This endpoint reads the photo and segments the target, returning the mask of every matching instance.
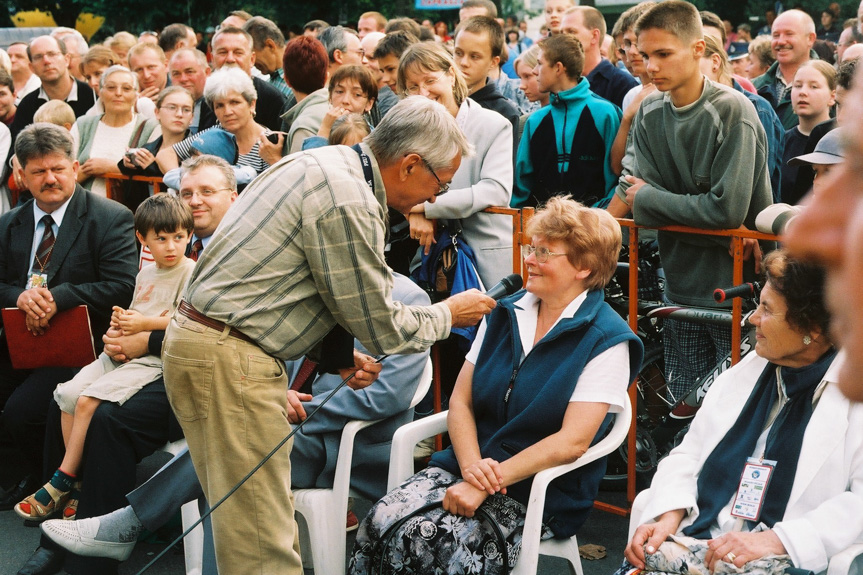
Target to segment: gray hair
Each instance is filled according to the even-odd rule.
[[[117,73],[126,73],[132,78],[132,82],[136,91],[139,89],[138,79],[136,74],[126,67],[118,64],[116,64],[107,68],[99,79],[99,91],[103,89],[108,77]]]
[[[241,94],[246,101],[250,104],[257,99],[257,93],[252,80],[243,70],[233,67],[224,67],[212,73],[207,79],[204,91],[204,97],[211,109],[215,100],[226,97],[229,93],[234,92]]]
[[[198,170],[204,167],[215,167],[221,174],[224,181],[225,187],[233,191],[237,191],[237,183],[234,171],[230,164],[222,158],[212,155],[201,154],[193,156],[183,162],[181,166],[181,183],[183,177],[187,174]]]
[[[365,140],[373,152],[380,165],[390,165],[401,160],[404,156],[410,153],[420,154],[434,170],[450,168],[457,153],[463,157],[474,154],[474,148],[468,141],[452,115],[440,104],[421,96],[409,96],[398,103],[389,111],[378,126]]]
[[[277,47],[282,48],[285,44],[285,39],[283,34],[276,24],[272,21],[266,18],[259,16],[254,16],[244,24],[243,29],[251,35],[253,39],[253,49],[260,49],[264,47],[267,39],[271,39]]]
[[[230,26],[226,28],[222,28],[216,31],[211,40],[211,46],[215,47],[216,39],[222,35],[229,34],[240,35],[245,37],[248,43],[250,51],[254,49],[254,41],[251,35],[246,31],[244,29]]]
[[[47,123],[35,123],[28,126],[21,131],[15,141],[15,154],[23,169],[30,160],[56,154],[61,155],[71,161],[75,161],[73,150],[74,143],[70,132],[63,127]]]
[[[83,56],[89,50],[89,46],[86,40],[81,33],[74,29],[63,27],[52,30],[51,36],[63,40],[68,50],[73,44],[67,39],[74,36],[77,47],[77,54]]]
[[[207,61],[206,56],[202,51],[194,48],[183,48],[175,50],[172,54],[169,64],[169,72],[170,70],[170,62],[172,62],[180,55],[191,54],[202,69],[208,67],[209,65]]]
[[[337,49],[342,52],[347,52],[347,34],[349,33],[343,26],[331,26],[319,32],[318,39],[324,46],[327,52],[328,58],[331,63],[334,62],[334,53]]]

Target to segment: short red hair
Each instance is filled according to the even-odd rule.
[[[315,38],[307,36],[300,36],[286,43],[283,59],[283,68],[286,81],[293,88],[305,94],[309,94],[323,88],[326,84],[326,79],[329,63],[327,52],[322,43]]]

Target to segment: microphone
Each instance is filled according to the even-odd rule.
[[[523,287],[523,282],[522,276],[517,274],[511,274],[503,278],[503,279],[485,293],[487,295],[497,301],[505,297],[513,294]]]

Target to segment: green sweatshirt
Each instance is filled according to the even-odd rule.
[[[635,160],[633,174],[647,182],[636,195],[632,211],[637,224],[650,226],[681,225],[706,229],[734,229],[743,224],[754,231],[756,215],[773,201],[767,169],[768,146],[766,136],[754,108],[742,94],[706,79],[701,98],[688,106],[676,109],[667,93],[658,92],[647,97],[636,116],[632,130]],[[729,254],[730,238],[660,232],[658,236],[661,257],[666,275],[666,294],[672,301],[683,304],[716,307],[712,295],[714,288],[729,286],[732,280],[733,259]],[[628,172],[624,171],[616,192],[624,198]],[[752,276],[754,272],[751,259],[743,268]]]

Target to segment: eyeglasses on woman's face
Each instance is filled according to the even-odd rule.
[[[525,259],[531,255],[535,255],[536,261],[541,264],[546,263],[550,257],[568,255],[565,253],[559,253],[551,252],[548,248],[543,246],[537,247],[530,245],[522,245],[521,247],[522,257]]]

